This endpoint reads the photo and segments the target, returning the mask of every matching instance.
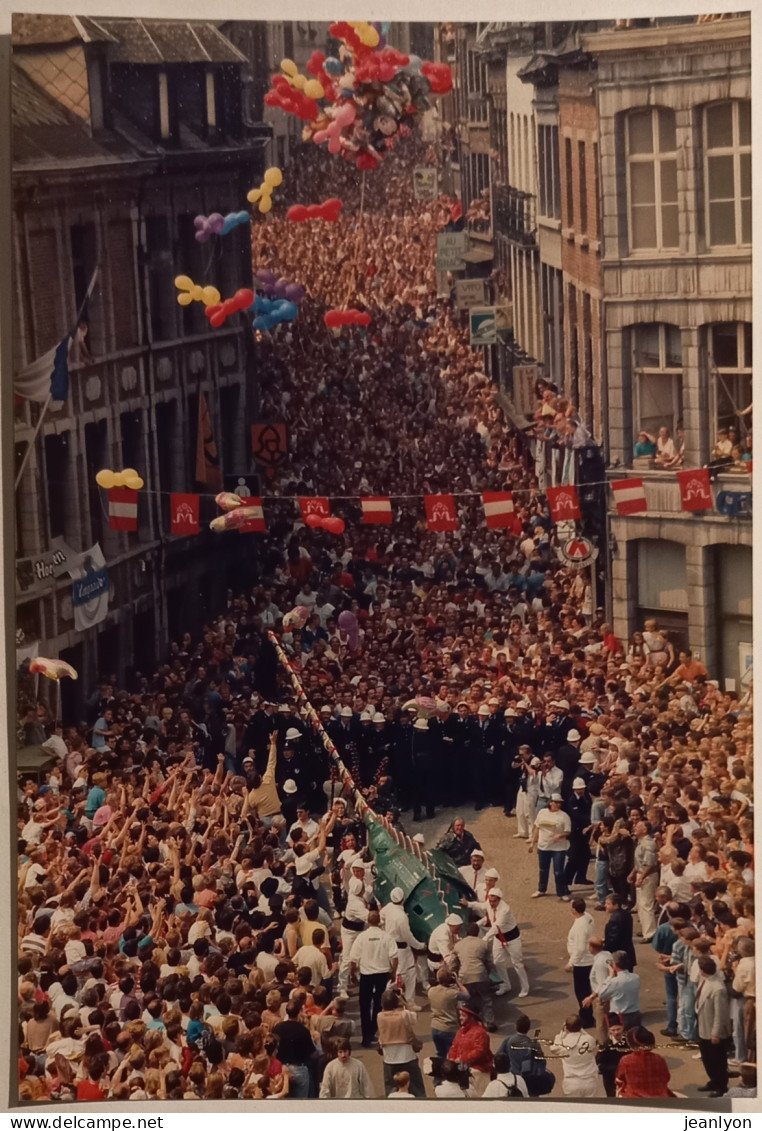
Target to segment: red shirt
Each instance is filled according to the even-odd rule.
[[[464,1063],[475,1070],[487,1073],[491,1072],[493,1065],[493,1056],[490,1046],[489,1034],[483,1025],[478,1022],[474,1022],[460,1028],[456,1034],[455,1038],[448,1054],[448,1060]]]
[[[96,1083],[88,1079],[79,1082],[77,1086],[76,1097],[78,1101],[82,1100],[87,1101],[96,1101],[105,1099],[106,1095]]]
[[[639,1098],[670,1097],[674,1094],[669,1089],[670,1072],[665,1059],[658,1054],[646,1049],[638,1049],[622,1057],[618,1066],[616,1078],[618,1096],[622,1098]]]

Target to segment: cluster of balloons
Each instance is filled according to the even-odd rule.
[[[327,327],[331,329],[335,329],[350,325],[366,326],[370,325],[372,319],[369,313],[351,309],[342,311],[338,310],[329,310],[324,317],[324,322]]]
[[[239,529],[250,521],[261,517],[259,508],[244,505],[243,500],[236,494],[229,492],[221,492],[215,498],[215,502],[225,513],[217,517],[210,522],[210,530],[216,533]]]
[[[178,303],[182,306],[187,306],[196,301],[201,302],[206,306],[215,306],[221,302],[221,296],[219,290],[213,286],[202,286],[195,284],[188,276],[182,275],[175,278],[174,285],[181,292],[177,297]]]
[[[118,472],[108,469],[101,469],[96,476],[96,483],[101,487],[107,490],[120,487],[125,487],[137,491],[144,487],[144,481],[135,469],[128,468]]]
[[[425,61],[386,45],[384,34],[389,25],[352,21],[338,21],[330,26],[330,35],[341,43],[336,57],[327,57],[322,51],[314,51],[306,66],[309,77],[300,74],[292,59],[284,59],[281,65],[282,73],[272,77],[272,88],[265,97],[266,102],[296,116],[304,122],[303,139],[320,144],[327,142],[329,151],[355,162],[360,169],[374,169],[395,144],[395,135],[406,130],[408,122],[431,106],[430,96],[448,93],[452,88],[452,75],[448,64]]]
[[[253,306],[255,296],[253,290],[246,288],[241,288],[232,297],[212,306],[207,306],[204,313],[209,320],[211,325],[216,328],[223,326],[229,316],[239,312],[248,310]]]
[[[306,292],[302,285],[288,282],[284,277],[277,277],[267,269],[259,269],[255,274],[258,288],[265,297],[271,299],[285,299],[293,303],[300,303]]]
[[[312,529],[321,529],[333,534],[339,535],[345,532],[345,524],[344,520],[337,516],[328,516],[312,513],[307,515],[304,519],[305,524]]]
[[[339,198],[333,197],[320,204],[308,205],[294,204],[287,210],[286,219],[291,222],[298,223],[314,219],[318,219],[330,222],[337,222],[343,204]]]
[[[270,167],[265,171],[264,178],[259,187],[248,192],[247,199],[251,204],[257,204],[259,212],[263,214],[270,213],[272,206],[272,191],[283,183],[283,172],[277,167]]]
[[[201,243],[207,242],[214,235],[226,235],[237,226],[250,223],[250,215],[248,211],[230,212],[224,216],[219,212],[212,213],[208,216],[201,214],[195,217],[194,224],[196,228],[195,239]]]
[[[256,316],[253,321],[253,329],[261,331],[267,331],[277,324],[294,321],[298,315],[299,309],[297,303],[284,299],[269,299],[258,293],[255,297],[253,306]]]
[[[68,663],[59,659],[50,659],[42,657],[37,657],[31,661],[28,671],[32,674],[40,674],[53,681],[59,681],[64,675],[77,681],[78,675],[76,670]]]

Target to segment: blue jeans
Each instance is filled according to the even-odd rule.
[[[562,896],[569,894],[564,879],[564,874],[566,851],[538,850],[539,876],[538,890],[543,893],[547,890],[550,868],[552,863],[554,875],[556,894]]]
[[[695,1000],[697,989],[696,984],[687,980],[679,983],[679,1033],[686,1040],[693,1042],[697,1041],[697,1021],[695,1009]]]
[[[675,974],[667,973],[664,976],[666,999],[666,1028],[672,1033],[677,1033],[677,1022],[678,994],[677,979]]]
[[[607,859],[597,859],[595,863],[595,875],[594,884],[598,903],[603,904],[610,890],[609,879],[609,865]]]
[[[289,1088],[289,1098],[302,1099],[309,1098],[309,1068],[305,1065],[293,1065],[289,1064],[284,1066],[286,1067],[291,1078]]]
[[[446,1058],[453,1043],[456,1034],[452,1032],[443,1031],[432,1028],[431,1033],[432,1040],[434,1044],[437,1057]]]

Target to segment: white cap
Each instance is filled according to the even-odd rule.
[[[581,778],[578,777],[574,779],[572,786],[573,790],[582,789],[587,789],[585,781]]]
[[[462,921],[461,917],[453,913],[447,916],[445,921],[447,925],[452,926],[462,926]]]
[[[289,704],[286,703],[278,705],[278,710],[284,713],[289,713],[291,709]]]
[[[283,789],[285,793],[290,794],[295,794],[298,787],[293,779],[289,779],[284,782]]]
[[[570,710],[570,705],[568,701],[564,699],[559,701],[557,705],[564,710]]]
[[[253,764],[254,760],[252,757],[247,755],[247,756],[243,758],[242,763],[242,764],[251,763]]]
[[[373,723],[383,723],[386,721],[384,715],[378,712],[373,715],[372,720]]]
[[[365,869],[365,862],[361,854],[356,854],[350,861],[350,868],[360,868]]]
[[[504,717],[517,717],[517,711],[512,708],[507,708],[504,712]]]
[[[491,697],[488,701],[488,705],[491,706],[495,706],[499,705],[499,699],[495,697]]]
[[[555,793],[551,795],[550,800],[556,802],[562,802],[563,800],[562,796],[557,793]]]
[[[332,712],[330,705],[326,704],[321,706],[320,711],[321,714],[331,714]]]
[[[485,878],[499,879],[499,873],[495,868],[491,868],[485,871]]]
[[[594,753],[591,751],[587,751],[582,754],[580,760],[580,764],[594,764],[596,760]]]
[[[475,848],[470,855],[472,857],[477,856],[483,859],[486,857],[484,853],[480,848]]]
[[[396,904],[400,904],[404,902],[404,893],[402,889],[396,886],[390,893],[390,898],[391,902]]]
[[[490,898],[494,897],[501,898],[503,893],[498,887],[495,887],[490,890],[488,894]]]
[[[412,837],[412,841],[421,845],[425,844],[425,839],[422,833],[417,833]]]
[[[413,725],[415,729],[424,730],[428,730],[428,721],[423,718],[417,718]]]
[[[525,698],[520,700],[519,700],[517,704],[517,708],[520,708],[528,710],[530,709],[531,705],[530,701]]]
[[[297,858],[295,867],[297,875],[302,876],[307,874],[311,871],[312,865],[311,861],[304,855]]]
[[[286,742],[300,739],[302,737],[301,733],[298,729],[291,727],[286,732],[285,738]]]
[[[489,708],[486,704],[482,704],[478,709],[478,715],[483,716],[488,716],[490,712],[489,713]]]
[[[345,706],[341,709],[340,716],[343,718],[352,717],[353,713],[351,708]]]
[[[372,721],[372,714],[368,710],[364,710],[360,716],[360,721],[368,722]]]
[[[361,895],[364,889],[364,882],[360,878],[352,877],[348,884],[348,893],[353,896],[357,895]]]
[[[571,742],[575,742],[580,741],[581,737],[580,732],[576,729],[571,729],[568,733],[567,737],[567,741]]]
[[[542,764],[540,759],[535,756],[530,761],[530,766],[534,767],[539,766]]]

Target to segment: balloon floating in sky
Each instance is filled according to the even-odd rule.
[[[296,303],[285,299],[279,299],[271,300],[257,293],[253,307],[257,315],[253,321],[254,330],[266,331],[280,323],[293,321],[298,316],[298,307]]]
[[[177,297],[178,303],[182,306],[186,306],[196,301],[201,302],[206,306],[215,305],[221,303],[221,296],[219,290],[213,286],[202,287],[195,284],[188,276],[182,275],[175,278],[174,285],[181,292]]]
[[[144,487],[144,481],[135,469],[128,468],[118,472],[108,469],[101,469],[96,476],[96,483],[101,487],[107,490],[120,487],[125,487],[137,491]]]
[[[344,520],[337,516],[327,516],[314,513],[311,513],[305,516],[304,521],[307,526],[312,529],[321,529],[337,535],[344,533],[345,527]]]
[[[226,235],[237,226],[251,223],[249,211],[241,211],[223,215],[219,213],[211,213],[208,217],[201,214],[195,217],[194,222],[196,229],[195,237],[198,242],[207,242],[214,235]]]
[[[283,172],[277,167],[270,167],[265,171],[264,178],[258,189],[251,189],[247,195],[247,200],[252,204],[257,204],[259,212],[263,214],[269,213],[272,207],[272,191],[283,183]]]
[[[250,309],[254,302],[254,292],[247,288],[241,288],[230,298],[225,300],[218,304],[207,306],[204,313],[213,327],[221,327],[226,321],[228,317],[238,312]]]
[[[337,221],[342,207],[341,199],[333,197],[320,204],[308,205],[294,204],[288,210],[286,216],[287,220],[295,223],[304,222],[308,220],[317,219],[333,222]]]
[[[32,674],[40,674],[53,681],[58,681],[63,677],[67,677],[78,680],[78,673],[71,665],[59,659],[50,659],[42,657],[37,657],[30,662],[29,671]]]
[[[324,316],[324,323],[329,328],[334,329],[349,325],[368,326],[372,320],[369,313],[351,309],[343,311],[335,310],[328,311]]]

